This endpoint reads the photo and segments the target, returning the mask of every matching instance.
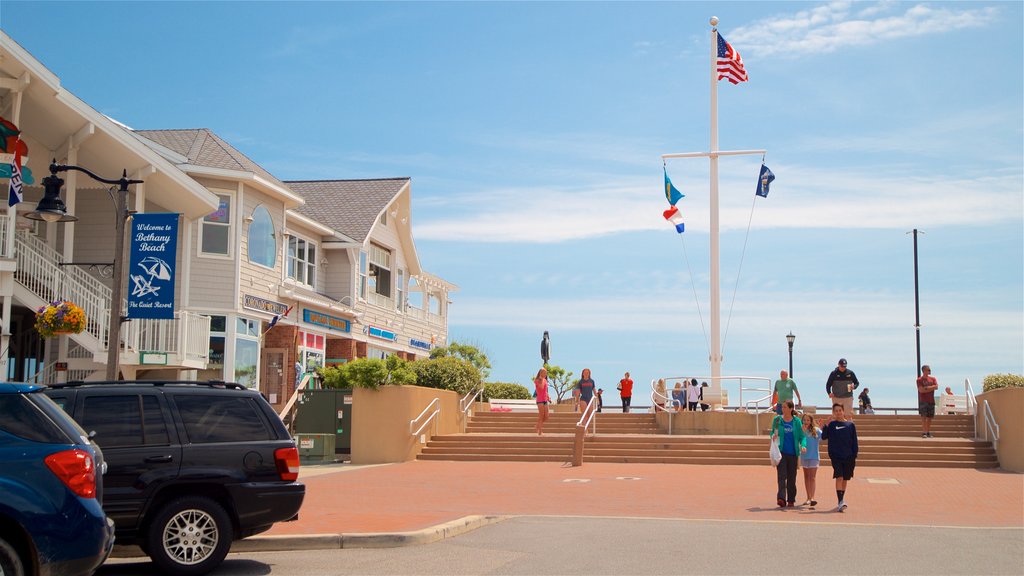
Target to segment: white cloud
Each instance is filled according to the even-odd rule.
[[[1022,174],[1018,171],[951,178],[942,174],[924,175],[831,170],[793,165],[770,164],[777,177],[769,199],[757,199],[753,220],[751,214],[757,165],[747,162],[720,179],[720,219],[722,231],[745,229],[750,220],[752,228],[876,228],[909,229],[924,221],[931,226],[989,225],[1020,220],[1024,214]],[[665,207],[657,178],[635,178],[592,185],[505,188],[453,197],[431,203],[431,214],[417,222],[414,233],[419,240],[548,243],[624,232],[669,229],[661,214]],[[693,163],[669,173],[687,196],[679,205],[684,214],[687,230],[707,231],[709,227],[707,176]]]
[[[776,55],[798,57],[805,54],[828,53],[850,46],[867,46],[894,39],[944,33],[954,30],[983,27],[993,22],[999,11],[994,7],[961,9],[916,4],[895,15],[887,14],[906,5],[887,2],[868,4],[837,1],[792,14],[772,17],[729,31],[728,40],[746,56],[763,56]]]

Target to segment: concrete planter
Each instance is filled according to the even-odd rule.
[[[1019,473],[1024,472],[1024,388],[1002,388],[979,394],[977,398],[979,406],[976,413],[978,436],[984,439],[992,440],[986,433],[984,414],[984,401],[988,401],[992,414],[1000,428],[999,440],[996,446],[996,453],[1001,469]]]
[[[352,433],[351,460],[353,464],[369,464],[401,462],[415,459],[427,440],[434,434],[451,434],[461,432],[463,414],[459,409],[459,396],[452,391],[414,386],[384,386],[377,390],[357,388],[353,391]],[[413,437],[410,432],[410,421],[418,416],[435,398],[439,399],[440,415],[418,435]]]

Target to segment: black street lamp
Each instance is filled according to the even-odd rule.
[[[790,378],[793,378],[793,347],[795,340],[795,335],[791,332],[785,336],[788,344],[789,360],[789,374]]]
[[[78,221],[77,217],[67,214],[66,206],[60,198],[60,190],[65,182],[56,173],[72,170],[84,173],[95,180],[107,184],[118,186],[117,193],[114,199],[116,207],[115,226],[115,242],[113,258],[113,275],[112,292],[108,327],[106,380],[115,380],[118,373],[121,323],[128,318],[121,315],[121,303],[123,291],[123,264],[124,238],[126,222],[130,215],[127,205],[128,186],[132,184],[143,184],[142,180],[129,180],[125,169],[120,179],[105,179],[84,168],[78,166],[57,164],[54,160],[49,167],[50,176],[43,178],[44,194],[35,211],[25,214],[27,218],[52,223]]]

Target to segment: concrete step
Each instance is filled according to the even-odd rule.
[[[762,436],[675,436],[644,434],[600,434],[586,439],[584,462],[630,462],[716,464],[763,464],[767,462],[767,438]],[[456,434],[432,437],[419,458],[434,460],[526,461],[568,461],[571,457],[574,434],[491,434]],[[999,466],[991,443],[965,438],[928,439],[893,436],[861,439],[858,466],[912,466],[993,468]],[[827,443],[822,444],[822,466],[828,467]]]

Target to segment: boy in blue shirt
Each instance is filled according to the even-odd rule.
[[[848,506],[845,502],[845,494],[848,482],[853,476],[858,450],[858,441],[855,427],[853,423],[845,420],[844,407],[841,403],[834,403],[832,409],[832,418],[822,430],[821,439],[828,442],[828,452],[833,470],[833,476],[836,480],[836,490],[838,502],[837,511],[843,513]]]

